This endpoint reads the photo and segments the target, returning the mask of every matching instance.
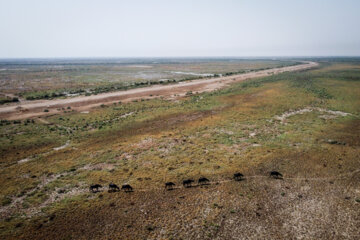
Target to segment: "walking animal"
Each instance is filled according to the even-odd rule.
[[[120,189],[116,184],[110,183],[109,186],[109,191],[114,191],[112,192],[119,191],[120,191]]]
[[[204,177],[202,177],[198,179],[198,184],[201,185],[205,185],[209,184],[210,180]]]
[[[171,182],[166,182],[165,185],[165,189],[169,190],[173,190],[173,188],[175,185],[175,183]]]
[[[284,176],[280,173],[276,171],[271,171],[270,173],[270,177],[272,177],[276,179],[282,179],[283,177]]]
[[[193,182],[195,181],[191,179],[186,179],[188,180],[183,180],[183,186],[187,188],[191,187]]]
[[[233,177],[235,181],[239,181],[243,180],[244,175],[241,173],[235,173],[233,176]]]
[[[100,190],[98,189],[103,187],[99,184],[92,184],[94,185],[90,185],[89,189],[91,193],[92,191],[94,193],[99,191]]]
[[[133,189],[129,184],[125,184],[124,186],[123,184],[121,189],[125,191],[126,192],[132,192],[133,190]]]

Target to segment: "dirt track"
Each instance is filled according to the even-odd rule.
[[[187,82],[181,82],[176,84],[166,85],[157,85],[123,91],[112,92],[89,96],[81,96],[72,98],[49,100],[26,101],[10,106],[0,107],[0,119],[7,119],[11,120],[28,118],[54,114],[59,114],[63,111],[58,109],[70,107],[77,111],[83,111],[106,103],[119,102],[117,101],[127,102],[138,99],[152,98],[161,96],[169,98],[175,95],[184,96],[188,91],[197,92],[206,92],[221,88],[231,83],[253,78],[262,77],[274,74],[285,72],[303,70],[315,67],[319,63],[311,62],[307,62],[300,65],[271,69],[224,77],[195,80]],[[44,112],[44,109],[48,109],[50,112]]]

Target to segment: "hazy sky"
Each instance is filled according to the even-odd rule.
[[[360,55],[360,0],[177,0],[53,0],[0,0],[0,58],[31,57],[120,57],[143,56],[263,56]]]

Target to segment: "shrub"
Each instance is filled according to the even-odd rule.
[[[10,198],[6,197],[4,198],[3,198],[1,202],[2,206],[5,206],[11,204],[12,200]]]
[[[151,225],[147,225],[146,228],[146,230],[150,231],[154,231],[155,230],[155,226]]]

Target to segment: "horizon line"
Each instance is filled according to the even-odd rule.
[[[202,56],[198,55],[200,56],[94,56],[88,57],[80,56],[74,57],[76,56],[60,57],[0,57],[0,61],[3,60],[23,60],[27,59],[29,60],[52,59],[123,59],[146,58],[156,58],[160,59],[167,58],[342,58],[340,57],[347,58],[359,58],[360,56],[360,55],[292,55],[294,56],[288,55],[276,55],[260,56],[262,55],[254,56],[236,56],[238,55],[230,56]]]

